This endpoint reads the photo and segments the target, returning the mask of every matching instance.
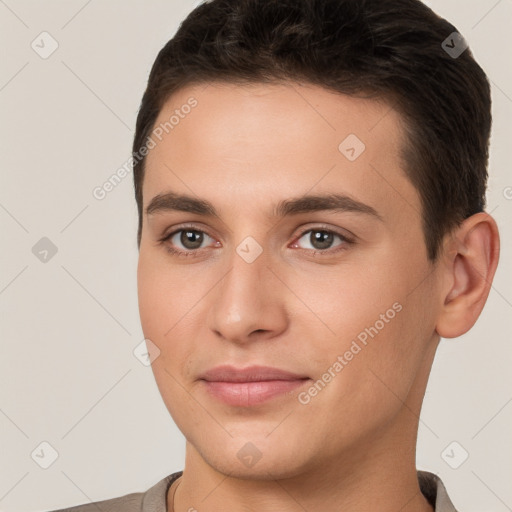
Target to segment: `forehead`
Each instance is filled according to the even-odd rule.
[[[403,143],[400,115],[385,102],[337,94],[316,86],[287,83],[238,85],[226,83],[186,86],[172,95],[162,109],[154,126],[152,138],[155,144],[146,158],[146,173],[143,190],[144,206],[157,194],[172,191],[196,195],[218,205],[220,210],[231,208],[251,214],[256,207],[261,211],[266,201],[271,206],[284,198],[309,193],[340,192],[361,200],[375,208],[390,222],[398,222],[404,215],[404,207],[410,211],[407,215],[409,219],[421,211],[419,195],[405,175],[399,153]]]

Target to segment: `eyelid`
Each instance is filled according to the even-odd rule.
[[[311,225],[306,227],[302,227],[299,235],[294,236],[300,238],[306,233],[313,230],[320,231],[326,231],[334,233],[349,241],[355,241],[355,235],[347,230],[345,229],[337,228],[321,223],[311,223]],[[169,238],[181,230],[189,229],[207,234],[211,238],[216,238],[209,234],[206,228],[201,227],[195,223],[184,223],[186,224],[179,225],[172,228],[172,231],[165,231],[163,235],[159,238],[159,242]]]
[[[165,230],[164,232],[158,239],[159,243],[169,239],[177,233],[181,231],[189,230],[198,232],[203,233],[207,235],[211,238],[216,238],[209,234],[207,229],[200,226],[194,223],[187,223],[176,226],[169,230]]]
[[[314,223],[306,228],[302,227],[300,234],[296,236],[296,239],[301,238],[305,234],[311,231],[323,231],[335,234],[339,236],[348,242],[354,243],[356,238],[352,233],[347,230],[344,230],[340,228],[336,228],[328,225],[322,224]]]

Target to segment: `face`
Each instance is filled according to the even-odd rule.
[[[231,475],[290,476],[348,457],[377,450],[380,443],[410,435],[413,439],[421,400],[438,338],[434,330],[440,292],[436,269],[428,263],[421,225],[419,194],[405,176],[399,154],[402,141],[399,115],[384,103],[334,94],[316,86],[213,84],[187,87],[174,94],[160,113],[150,145],[143,188],[144,213],[138,270],[139,306],[143,331],[155,359],[151,365],[166,407],[188,441],[187,448],[215,469]],[[214,370],[227,365],[232,370],[249,369],[248,374]],[[185,194],[190,200],[175,200]]]

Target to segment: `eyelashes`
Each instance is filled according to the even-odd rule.
[[[303,230],[294,240],[292,247],[309,255],[317,256],[329,256],[346,250],[355,243],[354,240],[336,231],[326,227],[320,226]],[[159,239],[158,241],[170,255],[184,257],[196,257],[202,255],[209,247],[197,247],[193,249],[182,249],[176,248],[176,244],[170,242],[176,235],[185,233],[194,235],[196,239],[199,234],[200,244],[202,244],[205,238],[212,238],[204,230],[198,229],[192,226],[183,226],[179,229],[175,230]],[[324,243],[327,237],[327,243],[329,244],[337,238],[342,242],[333,247],[317,249],[315,248],[309,249],[298,246],[298,242],[308,233],[320,235],[313,238],[314,242]],[[179,243],[183,244],[183,234],[178,238]],[[309,240],[312,240],[310,234]]]

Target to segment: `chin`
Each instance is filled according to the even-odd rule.
[[[270,458],[262,458],[251,467],[246,467],[237,461],[235,463],[232,458],[226,458],[225,454],[216,454],[211,457],[204,457],[205,461],[216,471],[229,477],[244,480],[259,480],[268,481],[285,479],[295,477],[307,471],[301,467],[293,454],[288,457],[283,458],[275,455]]]
[[[227,440],[195,444],[195,449],[204,461],[216,471],[224,475],[245,480],[263,480],[268,481],[278,479],[284,479],[296,477],[310,471],[314,465],[314,461],[308,459],[308,451],[304,449],[304,443],[295,443],[288,437],[286,441],[276,434],[269,437],[265,434],[234,437]]]

